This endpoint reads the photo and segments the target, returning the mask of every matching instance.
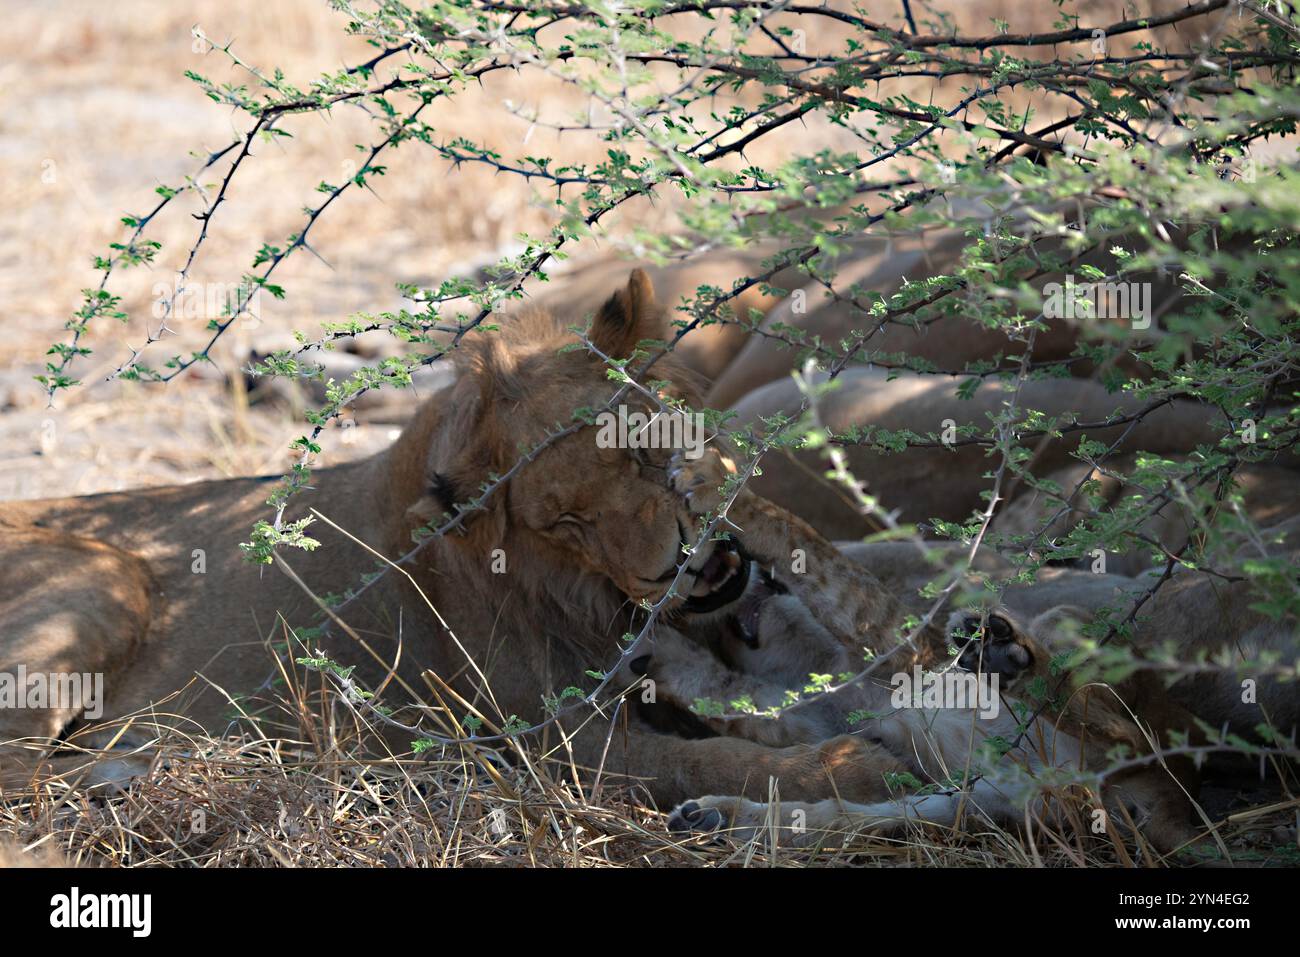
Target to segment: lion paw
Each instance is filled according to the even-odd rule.
[[[670,832],[680,834],[706,834],[721,831],[727,824],[727,818],[719,808],[703,805],[699,801],[686,801],[674,809],[668,817],[667,826]]]
[[[730,476],[736,473],[735,464],[714,448],[710,447],[704,450],[700,457],[693,459],[687,458],[683,452],[676,452],[668,464],[668,476],[670,487],[685,500],[693,515],[703,515],[717,509],[723,503],[720,490]]]
[[[729,836],[741,841],[747,841],[753,838],[764,820],[765,806],[745,799],[736,797],[704,796],[681,804],[668,815],[667,828],[672,833],[682,835],[719,835],[725,832]]]
[[[1014,680],[1033,664],[1033,654],[1017,627],[1006,617],[994,612],[988,614],[986,622],[982,625],[980,616],[963,612],[956,612],[949,618],[948,627],[950,639],[959,649],[958,664],[969,672],[981,671],[987,674],[997,674],[1003,680]]]

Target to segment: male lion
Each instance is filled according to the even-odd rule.
[[[278,672],[270,645],[317,618],[316,596],[345,594],[376,566],[372,550],[392,559],[411,550],[413,532],[476,496],[492,474],[502,475],[577,408],[600,409],[615,392],[607,364],[550,314],[533,310],[493,332],[468,336],[455,355],[457,379],[426,402],[390,449],[360,462],[320,471],[291,502],[289,520],[313,510],[349,534],[319,521],[311,530],[320,547],[283,556],[285,569],[244,562],[239,547],[266,512],[273,478],[251,478],[0,506],[0,672],[102,674],[104,693],[95,714],[127,743],[169,726],[221,734],[230,724],[232,697],[245,715],[256,706],[239,697],[266,688]],[[334,628],[322,643],[328,656],[356,666],[360,685],[377,689],[391,676],[410,689],[429,668],[496,723],[544,718],[543,700],[583,681],[585,672],[617,661],[619,636],[636,629],[636,601],[661,599],[675,576],[694,522],[687,502],[666,480],[667,451],[598,447],[595,427],[586,427],[543,448],[505,481],[455,532],[429,540],[402,574],[387,574],[342,610],[348,629]],[[661,708],[624,708],[617,733],[586,714],[566,725],[575,766],[626,773],[642,781],[656,801],[669,804],[706,791],[743,794],[778,776],[791,795],[820,800],[842,790],[858,793],[879,777],[879,747],[851,736],[779,748],[723,736],[683,738]],[[86,717],[86,701],[65,700],[56,707],[0,710],[0,780],[27,781],[34,763],[80,760],[45,753]],[[639,341],[664,339],[667,329],[647,275],[638,270],[595,314],[587,338],[596,351],[618,361],[630,357]],[[692,553],[675,604],[736,587],[739,564],[711,541]],[[668,356],[653,371],[667,391],[694,400],[690,378]],[[649,407],[634,390],[624,401],[629,407]],[[286,667],[301,646],[292,641]]]

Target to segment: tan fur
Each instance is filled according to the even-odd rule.
[[[1079,461],[1042,476],[1057,484],[1069,501],[1067,508],[1059,499],[1033,489],[1023,489],[994,517],[993,531],[1008,536],[1034,536],[1044,529],[1042,542],[1062,537],[1088,517],[1089,495],[1072,493],[1084,482],[1096,483],[1095,495],[1101,499],[1100,509],[1103,514],[1121,501],[1147,493],[1122,480],[1135,466],[1135,455],[1122,455],[1106,460],[1104,472]],[[1295,494],[1298,478],[1293,470],[1276,466],[1244,466],[1235,470],[1232,477],[1242,497],[1242,506],[1246,514],[1261,527],[1273,527],[1300,515],[1300,495]],[[1160,543],[1168,553],[1179,553],[1197,527],[1194,510],[1184,500],[1174,499],[1134,530],[1151,542]],[[1128,540],[1126,551],[1106,553],[1104,570],[1118,575],[1135,575],[1155,567],[1163,567],[1164,561],[1150,544]],[[1186,457],[1171,455],[1171,459],[1182,461]],[[1091,558],[1080,563],[1091,564]]]
[[[679,830],[729,830],[742,841],[774,831],[780,843],[804,846],[866,830],[892,834],[907,820],[954,827],[963,805],[969,815],[1006,827],[1023,821],[1027,812],[1040,821],[1048,814],[1053,787],[1038,793],[1032,779],[1050,780],[1051,768],[1095,770],[1105,766],[1107,753],[1121,743],[1134,755],[1151,756],[1155,742],[1168,747],[1168,730],[1198,735],[1192,718],[1171,700],[1157,680],[1141,674],[1115,689],[1087,686],[1072,692],[1067,684],[1065,711],[1049,708],[1010,754],[991,765],[978,751],[987,739],[1017,740],[1017,721],[1007,706],[1030,678],[1056,679],[1048,670],[1053,652],[1030,637],[1030,632],[1050,633],[1057,617],[1073,618],[1077,610],[1056,609],[1025,627],[1014,625],[1014,643],[1026,650],[1031,667],[1002,687],[1003,705],[995,718],[980,716],[975,709],[892,709],[884,679],[899,666],[887,665],[878,677],[807,706],[799,706],[777,721],[760,717],[712,719],[728,733],[784,745],[840,733],[850,711],[867,710],[886,716],[862,723],[856,732],[882,745],[896,763],[879,760],[873,787],[815,803],[790,798],[781,781],[772,782],[783,799],[775,804],[736,796],[705,795],[675,809],[669,826]],[[1092,808],[1104,807],[1112,816],[1125,813],[1141,823],[1145,837],[1166,852],[1194,837],[1188,795],[1195,795],[1196,777],[1189,759],[1171,757],[1164,768],[1154,764],[1110,776],[1100,794],[1083,795]],[[793,655],[773,654],[785,666],[772,675],[772,655],[743,655],[746,678],[728,683],[725,676],[708,673],[696,646],[674,640],[664,650],[665,662],[652,665],[662,694],[672,695],[675,681],[704,672],[712,685],[770,707],[797,676],[791,667]],[[941,788],[939,794],[911,797],[891,793],[888,775],[901,770]],[[797,631],[788,638],[826,652],[831,642],[810,638],[817,630],[785,609]],[[950,780],[973,766],[981,776],[967,792],[952,788]],[[1150,741],[1131,715],[1159,730]],[[827,663],[844,668],[852,659],[832,656]],[[1005,621],[1012,622],[1006,609],[994,610]]]
[[[918,279],[953,268],[970,240],[959,230],[945,230],[933,236],[860,239],[840,267],[835,284],[838,291],[860,288],[867,295],[893,296],[906,278]],[[829,348],[838,349],[839,343],[872,330],[869,318],[849,300],[829,298],[823,285],[804,276],[794,279],[790,295],[772,308],[761,328],[781,336],[780,326],[801,330],[810,342],[815,335]],[[967,361],[989,357],[1010,345],[1004,334],[963,323],[962,334],[954,336],[951,329],[914,328],[891,324],[872,334],[865,348],[884,353],[906,353],[944,368],[961,366]],[[795,365],[798,352],[776,338],[751,336],[705,397],[710,406],[728,409],[757,388],[786,377]],[[1036,353],[1042,358],[1056,358],[1070,350],[1073,336],[1062,323],[1055,324],[1053,336],[1045,336]]]
[[[892,380],[880,370],[848,369],[839,378],[839,386],[820,401],[821,421],[836,433],[867,426],[942,436],[946,419],[958,427],[973,425],[983,432],[989,428],[988,414],[1000,411],[1010,395],[1011,386],[986,381],[968,401],[957,398],[955,383],[943,378],[904,375]],[[897,510],[900,522],[922,522],[937,518],[959,522],[987,504],[980,494],[992,486],[986,475],[998,462],[981,445],[915,448],[884,455],[856,445],[846,448],[850,468],[886,510]],[[827,467],[819,450],[765,456],[761,475],[753,481],[754,490],[776,504],[800,515],[822,534],[834,539],[861,537],[874,530],[839,488],[824,477]],[[1088,438],[1112,443],[1124,435],[1123,449],[1142,449],[1157,454],[1175,454],[1202,443],[1216,443],[1223,431],[1212,410],[1193,403],[1175,402],[1156,410],[1130,429],[1128,424],[1086,431]],[[1097,382],[1069,379],[1026,382],[1021,390],[1019,407],[1040,410],[1068,421],[1093,422],[1142,408],[1145,403],[1120,394],[1110,394]],[[759,419],[783,412],[790,415],[799,408],[803,397],[795,383],[789,380],[764,386],[737,404],[735,426],[762,427]],[[1078,432],[1057,440],[1026,440],[1035,455],[1029,466],[1035,475],[1043,475],[1074,461],[1069,453],[1078,447]]]
[[[149,740],[159,727],[222,734],[236,715],[257,721],[278,672],[270,644],[316,619],[313,599],[279,568],[247,563],[238,549],[257,520],[271,517],[265,501],[274,484],[269,476],[0,506],[1,568],[58,568],[53,591],[38,577],[14,582],[0,631],[0,663],[20,662],[33,671],[70,667],[107,674],[104,721],[115,731],[129,718],[128,744]],[[422,596],[401,575],[389,574],[343,612],[348,625],[410,688],[424,688],[420,673],[431,669],[493,720],[545,718],[542,697],[585,682],[584,672],[616,662],[620,636],[633,627],[631,599],[662,596],[696,516],[667,481],[664,458],[598,447],[590,426],[542,451],[457,532],[429,543],[409,567]],[[585,350],[565,328],[578,318],[532,311],[504,323],[500,332],[469,335],[456,356],[458,379],[422,405],[393,447],[369,459],[313,474],[309,489],[292,498],[286,520],[318,511],[378,552],[393,559],[411,549],[413,530],[441,514],[449,498],[464,503],[581,406],[598,409],[614,392],[604,364]],[[772,775],[809,800],[864,790],[877,776],[880,748],[852,736],[774,749],[736,738],[687,739],[657,730],[632,698],[611,733],[607,720],[581,713],[562,725],[580,777],[588,784],[597,769],[642,783],[656,802],[673,803],[702,790],[760,794]],[[647,276],[639,271],[598,310],[589,335],[598,348],[621,359],[639,339],[663,339],[668,331]],[[287,566],[317,595],[343,594],[377,565],[372,555],[320,521],[307,531],[322,542],[315,551],[285,550]],[[317,649],[356,670],[363,687],[379,687],[389,672],[337,627],[327,639],[291,647],[289,659]],[[4,732],[45,748],[71,715],[19,711]],[[0,783],[28,781],[33,770],[30,749],[0,745]],[[687,371],[668,359],[654,371],[688,399],[694,390]],[[710,542],[691,557],[691,568],[701,569],[715,547]],[[406,698],[389,683],[383,703],[403,707]],[[682,592],[703,587],[688,573]],[[426,597],[452,633],[427,610]],[[113,602],[132,614],[109,615]],[[626,405],[645,405],[632,393]]]
[[[1048,707],[1013,753],[1001,759],[1003,771],[987,767],[972,791],[893,800],[886,786],[886,774],[898,768],[882,757],[870,788],[819,802],[791,801],[785,791],[781,804],[711,794],[679,806],[669,823],[680,830],[732,828],[743,838],[779,832],[781,841],[801,844],[824,840],[828,831],[892,828],[906,819],[954,825],[960,807],[1004,825],[1048,812],[1047,800],[1010,771],[1022,765],[1033,778],[1052,766],[1099,769],[1118,743],[1139,757],[1169,744],[1169,732],[1200,734],[1184,704],[1213,719],[1215,706],[1204,687],[1182,687],[1169,694],[1156,674],[1141,671],[1116,686],[1064,684],[1064,708]],[[916,591],[938,573],[912,545],[857,546],[856,553],[882,580],[823,548],[814,532],[794,521],[785,546],[758,545],[781,558],[772,565],[773,575],[790,591],[767,598],[760,606],[758,648],[725,636],[702,645],[707,627],[662,636],[649,667],[659,694],[685,704],[701,698],[726,702],[744,697],[761,709],[780,705],[787,689],[800,689],[811,673],[850,674],[862,669],[861,648],[884,651],[899,608],[877,595],[897,595],[918,616],[930,605]],[[972,746],[993,735],[1009,741],[1017,737],[1017,720],[1004,708],[993,718],[963,709],[892,709],[886,681],[917,663],[936,669],[947,659],[931,629],[915,648],[892,655],[870,678],[787,711],[779,720],[738,714],[701,717],[719,732],[783,746],[845,734],[853,710],[885,715],[857,726],[857,733],[882,744],[895,761],[923,780],[940,781],[965,767]],[[1015,625],[1018,615],[1005,606],[990,611],[1011,625],[1007,641],[984,640],[980,653],[1011,661],[1010,700],[1034,678],[1057,684],[1051,658],[1069,648],[1075,622],[1088,620],[1088,609],[1058,604],[1064,596],[1097,608],[1137,596],[1147,585],[1128,578],[1046,569],[1042,586],[1012,586],[1005,601],[1024,612],[1026,625]],[[1216,588],[1215,580],[1187,575],[1166,587],[1138,632],[1143,648],[1177,637],[1187,651],[1218,648],[1249,635],[1278,651],[1280,634],[1249,608],[1246,587]],[[1195,794],[1195,775],[1188,758],[1175,758],[1109,776],[1102,794],[1093,796],[1117,821],[1132,816],[1155,846],[1167,851],[1192,838],[1190,796]],[[1280,727],[1296,720],[1293,689],[1272,685],[1253,708],[1227,716],[1238,727],[1270,716]],[[754,511],[741,507],[736,522],[742,545],[770,534]],[[781,571],[791,548],[809,548],[807,572],[792,575]],[[814,609],[828,594],[844,612],[838,620]],[[1229,688],[1211,688],[1217,701],[1239,700]],[[980,562],[986,572],[1008,572],[996,558]],[[713,476],[698,480],[705,488],[717,482]]]
[[[798,363],[799,350],[783,343],[778,325],[801,330],[806,345],[818,339],[824,348],[840,353],[847,342],[866,336],[861,348],[895,364],[900,354],[925,361],[942,370],[957,370],[974,361],[1013,360],[1023,353],[1023,343],[969,319],[956,296],[946,297],[953,310],[912,326],[916,313],[905,310],[881,327],[860,306],[880,298],[890,305],[906,279],[917,281],[942,275],[958,275],[965,266],[962,256],[973,244],[966,228],[942,228],[918,234],[876,235],[855,238],[839,259],[834,286],[838,297],[829,296],[824,285],[805,276],[783,277],[782,288],[801,291],[797,301],[793,294],[774,306],[761,328],[774,336],[753,335],[736,355],[705,397],[710,407],[729,408],[760,387],[786,378]],[[967,217],[977,222],[1006,218],[1013,230],[1029,221],[1028,213],[1010,196],[937,203],[932,208],[940,218]],[[1070,358],[1083,324],[1109,321],[1105,319],[1069,320],[1039,315],[1043,327],[1035,335],[1032,353],[1038,362]],[[1152,321],[1176,312],[1190,300],[1174,274],[1128,274],[1125,280],[1149,282]],[[1028,286],[1039,290],[1089,266],[1112,276],[1119,268],[1106,243],[1100,243],[1063,271],[1024,276]],[[1058,209],[1067,228],[1078,228],[1080,216],[1091,212],[1092,200],[1068,203]],[[1068,256],[1058,238],[1038,239],[1036,253]],[[1068,370],[1075,376],[1091,376],[1095,370],[1090,362],[1074,360]],[[1142,366],[1124,354],[1114,361],[1125,372],[1142,374]],[[1172,239],[1180,244],[1186,241],[1185,231],[1173,230]],[[1225,239],[1225,248],[1232,248],[1243,240]]]
[[[699,286],[711,286],[728,293],[736,279],[760,271],[763,258],[774,250],[762,246],[746,251],[719,250],[684,261],[645,269],[668,313],[668,336],[676,336],[682,327],[678,323],[690,321],[690,315],[676,310],[684,299],[697,299]],[[532,301],[541,307],[577,318],[594,312],[627,273],[627,264],[616,256],[609,256],[584,264],[535,289]],[[720,377],[748,341],[748,332],[734,322],[699,325],[680,340],[673,354],[687,368],[709,383]],[[754,312],[765,316],[776,304],[776,298],[764,294],[757,285],[745,290],[731,302],[724,318],[748,321]]]
[[[542,698],[583,680],[584,671],[617,661],[618,638],[635,626],[629,598],[659,599],[682,555],[683,539],[714,504],[715,475],[679,466],[666,454],[598,448],[590,427],[543,450],[458,531],[428,544],[409,568],[422,595],[393,573],[346,610],[347,624],[412,688],[431,669],[494,720],[543,718]],[[154,724],[219,734],[230,726],[231,696],[254,694],[240,706],[247,717],[258,717],[257,693],[278,673],[269,644],[314,621],[314,601],[280,569],[245,563],[237,546],[264,517],[270,481],[243,479],[68,499],[0,505],[8,584],[0,611],[0,666],[106,673],[105,721],[113,728],[130,719],[131,741],[154,734]],[[466,502],[580,407],[599,408],[613,391],[604,364],[579,347],[565,326],[575,318],[531,311],[503,324],[501,332],[469,336],[456,357],[458,379],[423,405],[392,448],[368,460],[313,474],[311,488],[292,499],[289,520],[315,509],[385,556],[409,551],[413,532],[455,502]],[[690,739],[664,732],[656,711],[629,697],[612,731],[603,720],[565,722],[566,742],[585,784],[597,768],[636,780],[662,805],[705,792],[761,797],[775,778],[789,799],[817,802],[843,794],[885,800],[884,775],[913,766],[898,749],[816,724],[772,741],[730,734]],[[749,552],[776,567],[798,546],[808,552],[810,575],[786,575],[811,623],[832,638],[827,654],[840,655],[863,644],[885,649],[905,609],[865,567],[848,562],[803,521],[745,489],[729,514]],[[624,359],[639,340],[664,338],[667,330],[648,277],[639,272],[598,310],[589,335],[598,349]],[[318,595],[343,593],[376,565],[371,554],[321,522],[308,530],[323,543],[316,551],[284,553],[294,572]],[[0,743],[0,782],[31,775],[31,747],[2,746],[6,738],[46,747],[77,715],[26,711],[9,716]],[[321,650],[344,664],[357,663],[361,685],[376,688],[388,672],[336,629]],[[669,359],[655,370],[689,401],[695,393],[691,375]],[[925,661],[945,640],[932,629],[915,653]],[[690,558],[691,569],[701,570],[716,547],[709,543]],[[702,585],[688,574],[682,590],[697,595]],[[405,704],[391,686],[384,703]],[[665,648],[681,635],[665,626]],[[424,604],[427,597],[455,638]]]

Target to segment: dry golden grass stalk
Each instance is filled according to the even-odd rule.
[[[774,846],[767,836],[748,843],[680,837],[666,832],[663,815],[635,800],[635,788],[606,768],[597,805],[572,785],[562,747],[543,758],[540,747],[512,757],[466,744],[401,755],[379,754],[353,709],[335,692],[299,686],[282,694],[274,712],[263,712],[257,724],[276,733],[210,738],[167,733],[158,739],[151,767],[124,789],[72,787],[81,772],[42,773],[25,786],[0,793],[0,866],[221,867],[467,867],[897,866],[908,867],[1141,866],[1161,863],[1122,826],[1115,835],[1092,835],[1079,808],[1064,794],[1051,813],[1023,833],[1008,832],[969,817],[963,831],[917,826],[901,837],[828,832],[818,847],[803,850]],[[1277,833],[1295,820],[1298,802],[1290,801],[1233,815],[1219,832],[1237,862],[1287,863],[1294,855],[1276,847]],[[121,757],[120,752],[85,756],[78,766]],[[579,779],[590,788],[592,776],[579,771]]]

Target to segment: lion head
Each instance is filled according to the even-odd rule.
[[[487,563],[494,555],[512,563],[512,579],[540,592],[575,591],[599,583],[617,590],[617,601],[664,598],[689,545],[699,540],[698,521],[667,482],[666,465],[676,449],[665,447],[674,430],[657,431],[658,441],[644,437],[610,442],[611,432],[594,413],[609,409],[621,383],[609,374],[613,364],[627,362],[630,371],[668,337],[668,323],[646,274],[637,268],[626,285],[601,305],[584,336],[544,310],[530,310],[502,323],[499,329],[467,335],[456,354],[457,379],[441,403],[441,418],[430,443],[425,478],[428,492],[410,511],[418,524],[433,521],[478,496],[493,475],[508,478],[464,524],[463,533],[448,536],[465,557]],[[709,541],[694,552],[669,604],[706,597],[738,574],[741,564],[725,546]],[[663,400],[681,400],[689,408],[698,404],[698,387],[684,367],[667,354],[658,360],[646,380]],[[626,415],[665,413],[653,398],[631,387],[618,401]],[[528,456],[550,434],[570,426],[577,430]]]

